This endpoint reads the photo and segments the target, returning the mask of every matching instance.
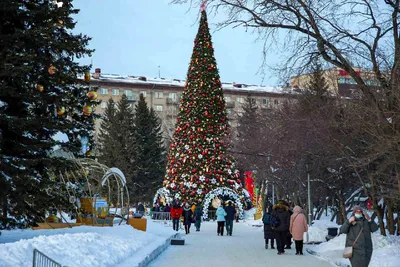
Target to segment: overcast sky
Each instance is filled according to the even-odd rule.
[[[188,5],[175,5],[169,4],[170,0],[75,0],[73,3],[75,7],[81,9],[80,13],[76,16],[77,24],[75,31],[83,33],[93,37],[89,47],[97,50],[91,58],[82,59],[83,63],[87,64],[93,61],[93,68],[101,68],[103,73],[130,75],[138,75],[152,77],[158,77],[158,66],[160,66],[161,77],[168,78],[185,79],[193,47],[193,42],[198,29],[198,18],[199,12],[198,8],[190,10]],[[211,13],[208,18],[217,62],[222,82],[231,82],[264,85],[276,85],[278,81],[267,72],[263,82],[263,76],[257,73],[262,63],[262,42],[255,42],[256,35],[246,32],[243,28],[235,29],[228,28],[214,33],[214,24],[220,20]],[[269,64],[273,64],[279,58],[271,53],[268,58]]]

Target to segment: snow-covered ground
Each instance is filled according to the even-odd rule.
[[[301,267],[330,267],[335,266],[324,260],[306,253],[304,256],[295,256],[295,249],[287,250],[285,255],[277,255],[277,250],[265,249],[263,234],[259,228],[249,226],[246,222],[234,223],[232,236],[217,236],[217,222],[208,222],[202,224],[200,232],[196,232],[194,228],[189,235],[183,235],[185,242],[185,246],[171,246],[160,256],[152,262],[149,266],[153,267],[164,266],[218,267],[225,266],[233,267],[238,266],[247,266],[251,267],[262,266],[273,266],[288,267],[292,266]]]
[[[70,228],[50,230],[22,230],[2,231],[0,238],[0,266],[4,267],[25,266],[32,266],[33,249],[35,248],[63,265],[72,266],[116,266],[130,260],[130,266],[133,266],[164,242],[176,233],[169,227],[147,220],[147,232],[138,231],[128,225],[124,225],[111,227],[95,227],[85,226]]]

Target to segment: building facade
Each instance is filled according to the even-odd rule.
[[[354,98],[358,98],[360,94],[359,90],[353,78],[351,78],[347,72],[341,69],[335,68],[330,68],[332,69],[323,70],[322,74],[327,84],[329,91],[333,94],[343,97]],[[312,78],[312,73],[307,74],[300,75],[291,78],[290,84],[293,89],[306,89]],[[375,77],[374,73],[370,71],[363,70],[359,68],[355,68],[357,74],[362,77],[368,86],[379,87],[379,83]]]
[[[91,86],[98,86],[98,99],[102,101],[96,109],[95,113],[102,114],[107,106],[107,101],[111,98],[117,103],[125,93],[133,108],[138,100],[141,93],[144,96],[148,106],[153,108],[157,113],[161,119],[164,138],[171,139],[174,132],[176,119],[178,114],[181,96],[185,86],[185,81],[181,80],[151,79],[144,77],[100,74],[100,69],[96,69],[96,73],[92,75]],[[234,128],[237,126],[236,116],[242,112],[242,105],[248,96],[254,98],[259,107],[265,109],[274,109],[279,107],[291,95],[287,93],[282,92],[281,88],[276,87],[260,86],[230,83],[223,83],[223,88],[227,111],[230,125]],[[96,132],[97,134],[101,122],[99,119],[96,123]]]

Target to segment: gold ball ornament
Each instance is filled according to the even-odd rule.
[[[43,92],[44,91],[44,87],[42,85],[38,84],[36,84],[36,88],[39,92]]]
[[[86,152],[85,155],[87,157],[94,157],[95,155],[96,154],[92,151],[90,150]]]
[[[90,81],[91,77],[89,72],[86,72],[84,75],[84,80],[86,81]]]
[[[64,115],[66,110],[65,107],[62,107],[57,109],[57,114],[60,116]]]
[[[56,68],[54,66],[50,66],[48,69],[48,73],[51,75],[54,75],[56,72]]]
[[[58,20],[58,23],[57,21],[56,26],[60,27],[63,26],[63,21],[62,20]]]
[[[83,107],[83,114],[87,116],[91,115],[93,111],[93,108],[91,106],[87,105],[88,106]]]
[[[94,91],[90,91],[87,95],[90,100],[97,100],[98,96],[98,94]]]

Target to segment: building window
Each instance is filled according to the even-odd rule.
[[[164,98],[163,97],[163,92],[155,92],[155,98],[160,99]]]
[[[100,92],[102,96],[103,95],[107,95],[108,93],[108,89],[104,88],[101,88]]]
[[[132,95],[132,90],[124,90],[124,94],[128,97]]]
[[[277,105],[279,104],[279,101],[278,100],[274,100],[274,104]]]
[[[114,96],[118,96],[119,94],[119,89],[113,89],[112,92],[113,97]]]
[[[269,103],[269,99],[265,98],[264,97],[263,102],[264,105],[268,105]]]
[[[105,102],[101,102],[100,106],[101,106],[102,109],[105,109],[107,107],[107,103]]]
[[[155,105],[156,111],[158,112],[162,112],[163,110],[163,105]]]
[[[237,100],[238,103],[243,104],[244,102],[244,98],[240,97],[238,97]]]
[[[145,99],[146,96],[146,91],[140,91],[140,95],[141,93]]]
[[[169,93],[168,98],[171,99],[175,99],[173,100],[177,99],[177,94],[175,93]]]

